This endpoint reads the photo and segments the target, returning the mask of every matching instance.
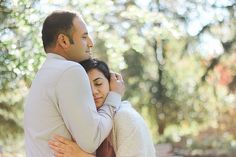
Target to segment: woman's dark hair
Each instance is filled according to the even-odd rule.
[[[73,20],[77,15],[77,14],[72,12],[66,11],[54,11],[46,18],[43,24],[42,33],[42,37],[43,45],[46,52],[46,48],[55,44],[55,42],[59,34],[62,33],[68,36],[69,39],[72,44],[73,44],[72,34]]]
[[[96,59],[88,59],[86,60],[80,62],[78,62],[82,65],[86,72],[88,72],[93,69],[96,69],[103,73],[104,75],[108,80],[109,82],[110,80],[110,71],[106,63],[100,60]]]

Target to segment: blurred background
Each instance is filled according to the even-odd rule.
[[[109,64],[112,70],[122,73],[126,84],[126,93],[124,99],[129,100],[146,121],[161,157],[161,152],[167,151],[174,156],[215,156],[236,157],[236,110],[236,0],[110,0],[64,0],[60,1],[52,0],[0,0],[0,124],[0,155],[21,157],[25,156],[23,134],[23,117],[24,99],[28,92],[32,79],[44,60],[45,56],[41,40],[42,23],[48,14],[55,10],[62,9],[77,11],[82,14],[88,26],[89,31],[95,43],[94,51],[94,57],[104,60]]]

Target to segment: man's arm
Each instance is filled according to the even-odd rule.
[[[83,151],[78,145],[78,144],[72,141],[61,136],[56,135],[53,139],[49,140],[48,145],[49,143],[49,146],[52,150],[55,157],[96,157],[93,155]]]
[[[56,92],[59,108],[61,112],[64,121],[66,125],[72,136],[79,145],[83,150],[89,153],[95,152],[98,147],[102,142],[108,135],[111,130],[112,126],[112,119],[115,109],[120,105],[121,101],[121,97],[118,93],[112,92],[109,93],[106,101],[104,106],[97,112],[90,86],[88,77],[85,71],[82,67],[78,65],[70,68],[61,76],[57,84]]]

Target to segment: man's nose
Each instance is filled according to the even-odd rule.
[[[89,49],[90,47],[91,49],[94,45],[93,41],[89,35],[88,37],[88,41],[87,41]]]

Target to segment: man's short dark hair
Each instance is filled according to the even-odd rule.
[[[43,45],[45,50],[45,52],[47,48],[54,45],[59,34],[64,34],[68,36],[71,43],[73,43],[72,34],[73,20],[77,15],[77,14],[72,12],[66,11],[54,11],[46,18],[43,24],[42,33],[42,37]]]

